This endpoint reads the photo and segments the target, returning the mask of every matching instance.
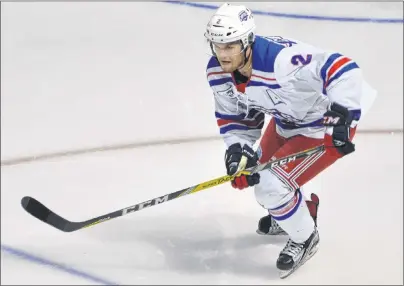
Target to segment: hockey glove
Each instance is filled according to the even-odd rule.
[[[336,103],[332,103],[329,110],[324,114],[323,122],[324,126],[333,127],[332,142],[335,147],[339,153],[343,156],[351,153],[355,151],[355,146],[350,140],[350,126],[352,122],[352,115],[350,111],[346,108]]]
[[[228,176],[229,175],[233,175],[238,172],[251,167],[257,165],[258,161],[258,157],[251,147],[246,145],[242,148],[240,143],[235,143],[229,147],[226,151],[225,156],[225,163]],[[241,190],[259,183],[260,179],[260,175],[257,173],[250,175],[241,175],[234,178],[231,182],[232,187]]]

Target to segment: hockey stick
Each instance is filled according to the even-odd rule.
[[[115,218],[153,206],[194,193],[222,184],[229,181],[233,178],[242,174],[250,174],[285,164],[299,159],[304,158],[324,150],[326,146],[322,145],[317,147],[300,152],[258,165],[242,171],[232,176],[226,175],[171,193],[134,205],[81,222],[71,222],[60,216],[52,211],[36,199],[28,196],[23,197],[21,201],[22,207],[33,216],[42,221],[64,232],[72,232],[104,222],[109,220]]]

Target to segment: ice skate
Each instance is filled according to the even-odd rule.
[[[259,228],[255,231],[259,234],[262,235],[287,235],[287,234],[278,224],[272,217],[271,215],[266,215],[268,216],[263,217],[259,220],[258,227]]]
[[[303,243],[297,243],[289,239],[289,240],[284,248],[281,252],[277,261],[276,265],[280,272],[280,278],[283,279],[290,275],[306,262],[317,252],[320,238],[316,227],[314,231],[307,241]]]

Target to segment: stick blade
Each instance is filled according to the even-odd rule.
[[[40,202],[34,198],[26,196],[21,199],[21,204],[24,209],[30,214],[36,218],[62,231],[67,232],[73,231],[70,227],[72,223],[56,214]]]

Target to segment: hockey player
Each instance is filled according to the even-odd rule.
[[[365,82],[358,64],[347,56],[334,52],[328,52],[297,40],[278,37],[268,37],[256,35],[253,13],[246,6],[230,5],[226,3],[217,10],[207,25],[205,36],[212,56],[208,63],[206,73],[208,82],[214,94],[215,106],[215,114],[221,134],[227,147],[225,154],[225,164],[228,175],[232,175],[239,171],[257,164],[324,144],[326,148],[324,152],[317,153],[302,160],[251,175],[242,175],[234,178],[231,183],[234,188],[241,189],[254,186],[256,200],[269,214],[260,219],[257,232],[261,234],[277,234],[287,232],[289,239],[279,256],[276,265],[281,271],[281,278],[285,278],[316,253],[319,241],[316,219],[319,200],[313,193],[310,200],[305,199],[301,191],[301,187],[340,158],[355,151],[355,146],[352,142],[357,124],[370,107],[376,95],[375,91]],[[272,119],[263,133],[265,115],[270,115]],[[256,153],[252,147],[261,136],[261,140]]]

